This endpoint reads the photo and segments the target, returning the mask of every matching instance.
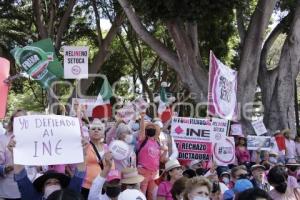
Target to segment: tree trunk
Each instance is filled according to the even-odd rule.
[[[288,128],[292,130],[292,134],[295,135],[296,133],[295,115],[294,102],[294,83],[296,79],[299,72],[300,64],[300,3],[298,3],[288,36],[285,41],[282,49],[279,63],[277,68],[271,71],[266,71],[266,69],[262,69],[262,79],[267,81],[262,82],[263,88],[262,86],[263,101],[264,107],[265,105],[264,121],[267,127],[273,131]],[[261,67],[265,67],[263,64]],[[269,87],[271,89],[266,89]]]
[[[252,103],[254,100],[255,93],[257,85],[257,82],[259,67],[260,56],[265,33],[272,13],[276,3],[276,0],[260,0],[257,5],[250,22],[244,42],[241,56],[240,67],[238,75],[238,97],[240,121],[243,127],[244,134],[253,134],[253,129],[251,125],[250,121],[252,117],[253,108]]]

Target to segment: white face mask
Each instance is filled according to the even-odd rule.
[[[230,178],[225,177],[221,180],[223,180],[224,184],[228,184],[230,180],[228,179]]]
[[[269,160],[271,163],[276,164],[277,163],[277,159],[274,157],[270,157]]]
[[[126,135],[125,139],[124,139],[127,144],[132,144],[133,140],[133,136],[131,133],[130,135]]]
[[[61,186],[59,185],[49,185],[51,186],[46,186],[45,189],[44,196],[47,200],[48,196],[49,196],[54,192],[61,189]]]
[[[210,200],[209,197],[197,196],[196,196],[191,199],[193,200]]]

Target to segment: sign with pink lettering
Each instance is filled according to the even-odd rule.
[[[173,117],[171,127],[171,134],[173,137],[177,146],[179,153],[178,160],[203,160],[207,161],[210,159],[212,152],[212,145],[210,140],[211,124],[210,119],[196,118]]]
[[[79,163],[83,162],[83,151],[81,141],[81,137],[80,126],[78,118],[56,115],[31,115],[29,116],[25,116],[15,117],[13,125],[16,143],[16,147],[14,149],[14,163],[24,165],[47,165],[68,164]]]

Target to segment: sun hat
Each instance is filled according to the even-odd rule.
[[[110,182],[114,180],[121,180],[121,173],[117,170],[110,170],[110,171],[107,176],[106,179],[107,182]]]
[[[181,167],[181,166],[178,160],[176,159],[170,159],[172,160],[168,160],[165,164],[165,171],[169,171],[175,168],[180,167]]]
[[[66,188],[69,185],[70,179],[71,178],[62,173],[59,173],[54,170],[49,170],[42,175],[35,179],[33,183],[34,186],[38,192],[42,192],[45,182],[49,179],[55,179],[59,180],[60,184],[62,188]]]
[[[266,170],[265,166],[258,164],[254,164],[256,165],[251,166],[251,171],[253,171],[257,169],[261,169]]]
[[[288,159],[287,163],[284,165],[289,166],[300,166],[299,162],[298,164],[297,161],[294,159]]]
[[[137,168],[124,168],[122,171],[122,176],[121,183],[124,184],[134,184],[142,182],[144,179],[144,177],[142,175],[138,174]]]
[[[119,194],[118,199],[119,200],[146,200],[146,198],[144,194],[140,191],[135,189],[127,189],[125,190]]]
[[[241,180],[237,180],[235,184],[233,189],[234,193],[240,193],[248,189],[249,189],[253,188],[253,184],[247,179],[239,179]]]

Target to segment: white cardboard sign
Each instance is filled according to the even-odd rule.
[[[83,46],[64,46],[64,78],[67,79],[87,79],[88,77],[88,57],[89,47]]]
[[[228,166],[229,164],[233,164],[235,161],[235,145],[234,138],[232,137],[226,137],[224,141],[222,142],[215,142],[213,146],[213,158],[215,162],[218,166]]]
[[[83,162],[83,151],[81,141],[81,137],[80,126],[78,118],[56,115],[33,115],[29,116],[22,116],[14,119],[14,133],[16,142],[16,146],[13,151],[14,155],[14,163],[24,165],[47,165],[66,164],[79,163]]]
[[[211,136],[210,138],[212,142],[219,141],[225,141],[226,137],[228,124],[228,120],[225,119],[213,118],[212,119],[211,131],[210,136]]]
[[[267,130],[264,124],[262,119],[260,120],[258,120],[251,123],[254,129],[256,134],[259,136],[265,133],[267,133]]]

